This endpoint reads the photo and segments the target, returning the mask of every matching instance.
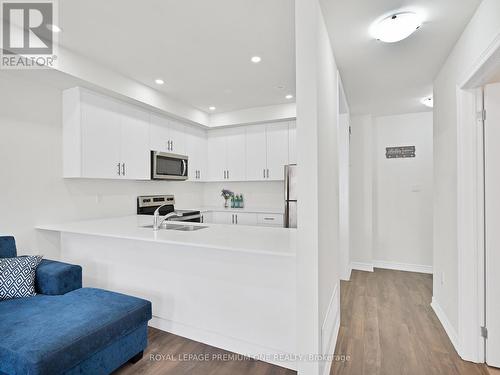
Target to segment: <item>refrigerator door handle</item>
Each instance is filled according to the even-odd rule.
[[[289,167],[287,166],[285,166],[284,171],[284,195],[285,201],[288,201],[289,197],[288,191],[289,177]]]

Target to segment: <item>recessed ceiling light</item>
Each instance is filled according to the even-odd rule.
[[[262,57],[257,56],[253,56],[251,59],[252,62],[255,63],[260,63],[262,59],[260,58]]]
[[[61,28],[54,24],[47,24],[47,28],[51,31],[55,33],[60,33],[62,31]]]
[[[164,84],[164,80],[162,79],[158,79],[160,78],[156,79],[155,78],[155,83],[159,85],[163,85]]]
[[[287,99],[292,99],[293,97],[293,95],[289,94],[284,97]]]
[[[433,108],[433,96],[428,96],[430,97],[426,97],[422,99],[421,98],[421,103],[426,106],[430,108]]]
[[[216,109],[216,107],[214,106],[210,106],[209,109],[211,111],[215,111]]]
[[[392,43],[400,41],[408,37],[416,31],[422,24],[422,17],[416,13],[410,12],[403,12],[399,13],[396,13],[375,22],[370,30],[374,38],[387,43]]]

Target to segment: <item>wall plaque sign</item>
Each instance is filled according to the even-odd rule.
[[[386,158],[390,159],[395,158],[414,158],[416,155],[415,150],[416,152],[416,150],[415,146],[401,146],[397,147],[387,147],[386,150]]]

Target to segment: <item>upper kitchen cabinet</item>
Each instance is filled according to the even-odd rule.
[[[151,114],[150,143],[151,150],[185,155],[186,151],[186,141],[185,126],[176,121],[168,119],[156,114]]]
[[[64,177],[83,178],[132,179],[137,180],[150,179],[149,134],[148,113],[93,92],[79,88],[73,88],[64,91],[63,96],[63,169]]]
[[[284,166],[288,164],[289,137],[288,130],[288,122],[277,123],[264,125],[254,125],[246,127],[246,171],[248,180],[284,180]]]
[[[151,173],[149,166],[150,165],[149,132],[149,113],[135,107],[123,104],[120,111],[121,115],[121,147],[122,171],[122,177],[129,179],[144,180],[150,179]]]
[[[228,128],[222,129],[211,130],[208,135],[208,181],[246,181],[245,154],[245,131],[241,128]]]
[[[206,130],[192,126],[186,126],[185,130],[186,152],[189,158],[188,165],[188,177],[189,181],[201,182],[207,180],[208,176],[207,165],[207,135]]]
[[[288,157],[288,151],[289,147],[288,142],[288,122],[283,122],[266,126],[267,152],[267,162],[266,179],[271,180],[284,180],[284,166],[289,164]]]
[[[246,167],[247,179],[253,181],[258,181],[266,179],[267,159],[266,125],[253,125],[246,128]]]

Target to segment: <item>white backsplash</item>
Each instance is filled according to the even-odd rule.
[[[203,200],[205,206],[223,206],[224,200],[221,196],[221,189],[227,189],[232,191],[236,194],[243,194],[244,198],[245,206],[249,208],[282,208],[284,204],[284,181],[271,181],[269,182],[213,182],[205,183],[203,191],[204,195]]]

